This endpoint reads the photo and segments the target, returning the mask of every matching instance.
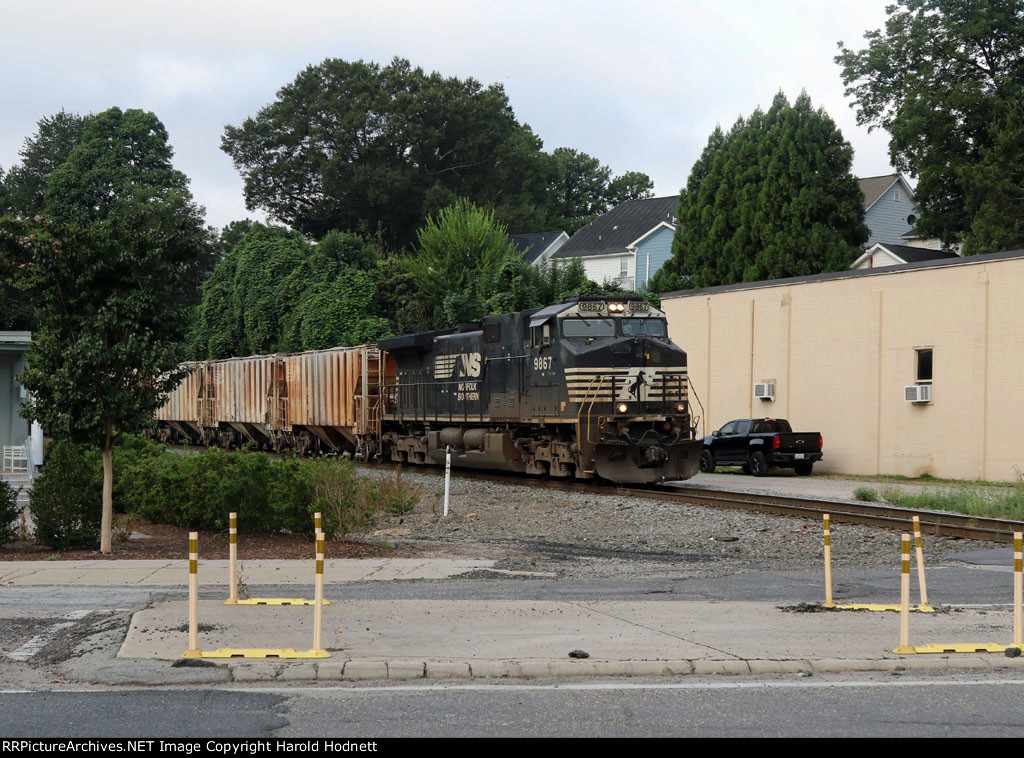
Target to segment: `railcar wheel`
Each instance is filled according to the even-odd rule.
[[[704,473],[714,473],[716,466],[715,460],[713,454],[710,450],[703,450],[701,455],[700,464],[700,471]]]
[[[758,451],[751,454],[748,465],[753,476],[762,477],[766,475],[769,467],[764,454]]]
[[[798,476],[808,476],[812,473],[813,465],[813,461],[806,461],[798,463],[794,466],[795,472]]]

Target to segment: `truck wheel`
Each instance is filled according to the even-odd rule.
[[[804,461],[794,465],[795,473],[799,476],[808,476],[812,473],[813,465],[813,461]]]
[[[700,470],[704,473],[714,473],[716,466],[713,454],[710,450],[703,450],[701,455],[700,464]]]
[[[748,464],[752,474],[758,477],[762,477],[766,475],[769,467],[766,459],[763,453],[759,452],[755,452],[751,454]]]

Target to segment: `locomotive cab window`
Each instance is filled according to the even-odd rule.
[[[667,337],[667,326],[665,320],[653,318],[622,319],[622,331],[624,336],[642,336]]]
[[[501,323],[491,323],[483,325],[483,340],[488,343],[499,342],[501,338]]]
[[[584,338],[615,337],[615,319],[607,319],[565,318],[562,323],[563,336],[570,338]]]
[[[538,349],[550,346],[552,341],[551,336],[551,327],[550,323],[544,323],[543,325],[531,327],[530,332],[531,342],[534,349]]]

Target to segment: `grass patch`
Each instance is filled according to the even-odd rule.
[[[1018,469],[1015,483],[997,490],[982,491],[965,486],[955,488],[930,490],[915,494],[904,492],[893,486],[884,487],[881,492],[882,497],[892,505],[905,508],[949,511],[984,517],[1005,518],[1016,520],[1024,520],[1024,481]]]
[[[875,502],[879,500],[878,492],[875,489],[866,487],[859,487],[854,490],[853,494],[855,498],[860,501],[871,502]]]

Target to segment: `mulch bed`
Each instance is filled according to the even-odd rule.
[[[189,528],[152,523],[139,519],[135,525],[135,531],[148,537],[113,543],[113,553],[104,556],[97,550],[73,550],[59,551],[38,544],[30,540],[18,540],[0,548],[0,561],[49,560],[78,560],[187,559]],[[272,559],[313,559],[315,551],[313,540],[308,537],[285,534],[253,534],[239,533],[237,553],[239,560]],[[327,558],[413,557],[414,553],[408,549],[366,542],[346,541],[327,541],[324,552]],[[205,559],[225,559],[229,557],[228,534],[199,531],[199,555]]]

